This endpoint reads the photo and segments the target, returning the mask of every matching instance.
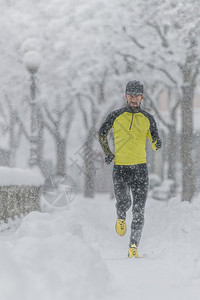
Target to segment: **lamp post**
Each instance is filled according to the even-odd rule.
[[[30,74],[30,82],[31,80],[30,89],[30,94],[31,114],[31,132],[30,141],[31,145],[30,150],[30,157],[29,164],[31,168],[37,165],[37,146],[38,126],[38,118],[37,103],[36,98],[37,94],[36,75],[40,65],[40,59],[39,52],[38,52],[34,50],[30,50],[32,51],[27,51],[27,52],[24,57],[25,66]]]

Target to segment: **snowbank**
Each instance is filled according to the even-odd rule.
[[[39,171],[40,170],[36,170],[24,169],[16,168],[0,167],[0,186],[20,185],[31,186],[42,186],[44,183],[44,178]]]
[[[170,201],[166,202],[151,200],[147,203],[145,227],[141,245],[145,253],[149,253],[152,258],[162,261],[171,268],[180,272],[180,277],[183,277],[190,289],[194,291],[195,281],[198,280],[198,290],[200,293],[200,241],[199,237],[200,227],[200,197],[195,198],[192,203],[187,202],[183,202],[178,198],[172,198]]]
[[[183,265],[186,273],[193,278],[200,278],[200,241],[199,237],[200,229],[200,204],[199,199],[195,199],[192,204],[188,202],[181,202],[175,198],[171,200],[166,208],[165,221],[165,225],[163,229],[163,233],[167,242],[167,244],[164,252],[165,258],[171,260],[172,257],[177,262]]]
[[[0,263],[1,267],[0,278],[0,299],[13,300],[64,300],[68,299],[75,300],[80,300],[84,299],[91,300],[102,298],[108,289],[109,279],[109,273],[98,253],[89,245],[83,240],[81,230],[75,230],[76,234],[72,233],[72,222],[70,227],[63,216],[55,215],[51,215],[47,213],[32,212],[24,218],[21,224],[9,243],[4,241],[0,247]]]
[[[200,197],[192,203],[182,202],[178,199],[172,199],[168,202],[154,200],[149,197],[147,203],[145,217],[145,225],[138,253],[143,257],[139,260],[127,258],[131,220],[131,209],[127,215],[127,234],[123,237],[116,236],[115,227],[116,216],[115,207],[115,201],[109,200],[109,195],[102,194],[93,199],[84,199],[79,194],[66,210],[48,213],[32,212],[24,218],[15,233],[5,232],[0,234],[0,299],[7,300],[84,300],[112,300],[129,299],[130,295],[134,295],[134,299],[149,300],[155,299],[168,300],[187,299],[194,300],[198,299],[200,291],[200,241],[199,237],[200,225]]]

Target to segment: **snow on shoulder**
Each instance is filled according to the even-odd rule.
[[[0,167],[0,186],[8,186],[12,185],[25,186],[42,186],[44,183],[44,178],[40,172],[39,169],[28,169],[14,168],[4,167]]]

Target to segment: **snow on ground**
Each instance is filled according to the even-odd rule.
[[[175,198],[167,202],[160,202],[149,198],[146,207],[146,220],[142,238],[139,249],[140,259],[128,259],[127,255],[130,231],[131,211],[127,215],[128,230],[126,236],[120,238],[115,231],[115,201],[109,199],[108,195],[102,194],[93,199],[86,199],[78,195],[68,208],[62,211],[46,212],[33,212],[26,216],[15,231],[5,231],[0,234],[0,300],[7,300],[77,300],[81,299],[94,300],[99,299],[112,300],[131,299],[144,300],[148,299],[171,300],[185,299],[195,300],[199,297],[200,289],[200,241],[199,237],[200,225],[200,199],[198,198],[191,204],[181,202]]]

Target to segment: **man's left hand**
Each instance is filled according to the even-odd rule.
[[[160,139],[158,139],[155,145],[156,146],[156,150],[160,149],[162,145],[162,140]]]

